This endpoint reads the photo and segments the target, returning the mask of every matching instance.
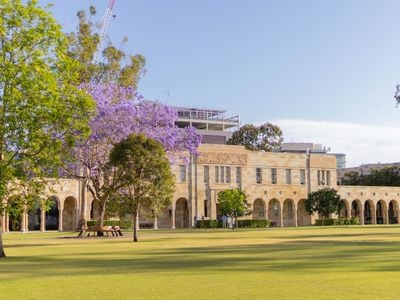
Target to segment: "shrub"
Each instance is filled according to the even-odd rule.
[[[196,223],[196,228],[222,228],[222,221],[212,220],[198,220]]]
[[[331,219],[317,219],[315,223],[316,226],[332,226],[351,225],[359,225],[360,223],[359,218],[341,218],[333,219],[329,218]]]
[[[239,220],[238,223],[239,228],[265,228],[270,226],[270,222],[267,220]]]

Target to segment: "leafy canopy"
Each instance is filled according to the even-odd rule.
[[[238,188],[234,189],[226,190],[218,192],[218,202],[221,214],[234,218],[236,221],[236,226],[238,226],[237,221],[238,217],[250,214],[250,210],[247,201],[247,196],[244,191]]]
[[[233,145],[243,145],[246,149],[256,151],[271,151],[279,147],[283,141],[282,133],[281,129],[277,126],[270,123],[266,123],[259,126],[256,126],[252,124],[245,124],[238,130],[233,133],[232,137],[228,140],[228,144]]]
[[[110,159],[111,165],[117,169],[117,176],[122,179],[123,184],[118,191],[118,195],[112,199],[113,204],[120,208],[131,213],[134,217],[134,241],[137,241],[136,222],[141,207],[147,207],[158,210],[170,204],[172,200],[174,189],[174,179],[168,158],[161,143],[142,134],[131,134],[125,139],[115,145],[110,155]]]
[[[339,211],[340,196],[335,189],[331,188],[324,188],[310,193],[305,202],[305,210],[311,214],[316,213],[320,214],[324,217],[329,217],[330,214],[335,213]]]

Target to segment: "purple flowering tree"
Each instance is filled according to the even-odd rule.
[[[77,162],[73,175],[82,179],[96,202],[100,205],[99,225],[103,224],[107,204],[121,187],[123,182],[109,162],[109,157],[113,146],[133,133],[141,133],[160,142],[171,158],[183,153],[197,155],[197,148],[200,142],[200,136],[193,127],[181,129],[176,126],[177,114],[176,110],[156,102],[146,101],[131,88],[124,88],[116,85],[91,84],[83,86],[93,97],[98,105],[95,117],[91,120],[90,125],[92,132],[89,138],[76,146],[74,152]]]

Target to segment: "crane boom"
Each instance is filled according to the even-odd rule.
[[[116,0],[109,0],[109,3],[105,13],[102,19],[99,32],[99,42],[97,50],[93,58],[93,63],[98,63],[101,53],[103,49],[106,35],[112,15],[113,8]]]

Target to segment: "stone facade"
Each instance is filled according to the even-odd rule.
[[[252,207],[252,215],[246,218],[270,220],[274,226],[305,226],[313,224],[317,216],[308,214],[304,207],[304,202],[309,192],[325,187],[331,187],[337,189],[344,203],[344,207],[339,215],[345,217],[359,217],[362,224],[399,223],[400,187],[337,186],[336,157],[322,154],[263,152],[248,151],[241,146],[202,144],[199,148],[199,157],[188,160],[191,162],[177,161],[171,166],[176,178],[176,186],[173,203],[155,219],[151,217],[151,212],[143,212],[140,223],[160,228],[185,228],[194,227],[196,219],[218,219],[219,213],[217,195],[219,191],[238,187],[244,190]],[[25,213],[20,220],[20,231],[53,229],[62,230],[73,230],[81,219],[96,219],[98,215],[98,208],[87,191],[78,180],[63,179],[52,188],[55,193],[48,192],[54,202],[52,209],[47,213],[41,208]],[[2,223],[4,231],[12,230],[12,221],[9,216],[3,214]]]

